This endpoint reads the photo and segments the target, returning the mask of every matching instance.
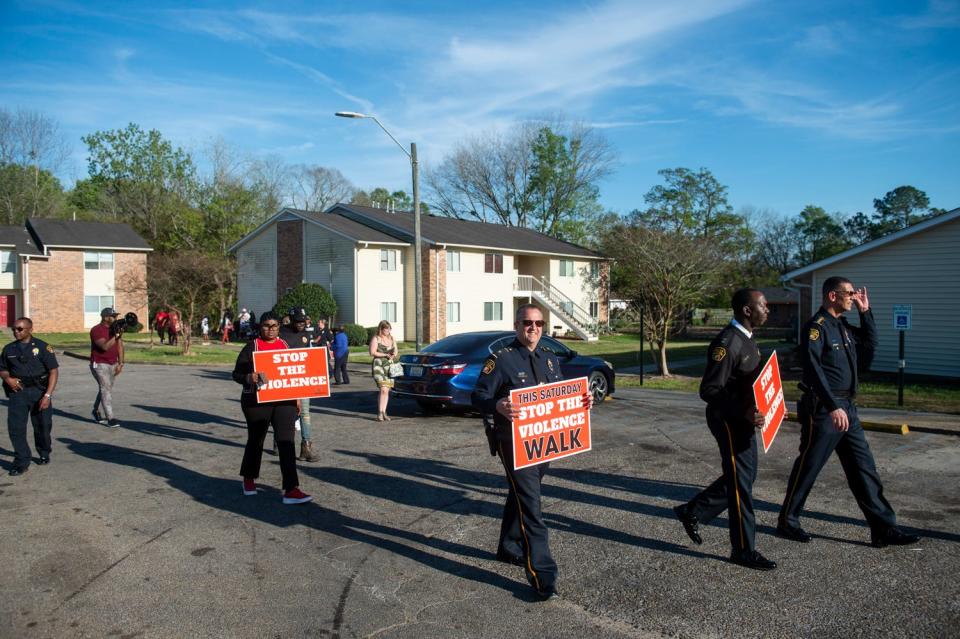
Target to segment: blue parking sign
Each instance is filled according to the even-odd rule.
[[[897,330],[910,330],[912,326],[912,305],[907,304],[905,305],[893,305],[894,328]]]

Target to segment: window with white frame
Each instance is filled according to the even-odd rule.
[[[572,277],[574,274],[574,261],[569,259],[560,259],[559,262],[559,275],[562,277]]]
[[[447,323],[458,323],[461,321],[460,316],[460,302],[447,302],[446,307],[446,319]]]
[[[396,271],[396,251],[392,249],[381,249],[380,256],[380,271]]]
[[[459,272],[461,269],[461,255],[460,251],[456,251],[448,250],[446,259],[447,271],[450,272]]]
[[[86,295],[84,298],[84,313],[100,313],[102,309],[114,306],[114,296],[106,295],[102,296],[92,295]]]
[[[114,270],[114,257],[112,252],[84,252],[84,266],[85,270]]]
[[[496,253],[489,253],[484,255],[484,273],[503,273],[503,255]]]
[[[17,262],[16,253],[9,251],[0,251],[0,272],[5,273],[15,273]]]
[[[595,278],[599,277],[600,271],[600,263],[593,260],[590,264],[590,274],[591,278]]]
[[[595,319],[598,318],[599,312],[599,302],[589,302],[589,312],[591,317]]]
[[[502,302],[484,302],[484,321],[498,321],[503,319],[503,306]]]
[[[381,302],[380,307],[380,319],[389,321],[390,322],[397,322],[397,302]]]

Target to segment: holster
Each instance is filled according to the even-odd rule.
[[[487,439],[491,456],[497,456],[498,444],[493,415],[483,415],[484,432]]]

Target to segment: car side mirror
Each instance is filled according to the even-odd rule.
[[[572,359],[578,356],[577,352],[573,350],[569,350],[566,356],[566,359]]]

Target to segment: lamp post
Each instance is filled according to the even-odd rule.
[[[372,119],[397,145],[411,162],[414,216],[415,256],[415,296],[416,300],[415,319],[415,342],[416,352],[420,351],[422,343],[422,315],[423,301],[422,297],[421,256],[421,231],[419,185],[419,173],[416,144],[411,142],[409,153],[382,124],[375,116],[349,111],[339,111],[334,114],[339,117],[358,119]]]

